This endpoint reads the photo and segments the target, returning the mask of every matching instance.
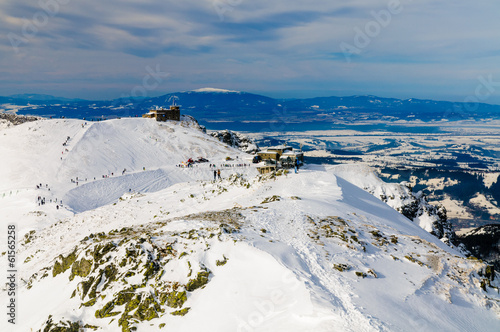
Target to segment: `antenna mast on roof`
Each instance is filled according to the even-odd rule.
[[[176,100],[177,100],[180,98],[174,95],[173,95],[169,97],[168,101],[172,100],[172,105],[170,106],[177,106],[176,104]]]

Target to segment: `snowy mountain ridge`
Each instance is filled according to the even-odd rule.
[[[414,123],[469,120],[484,121],[498,120],[500,106],[480,103],[475,104],[474,110],[466,103],[414,99],[404,100],[371,96],[359,96],[303,98],[282,99],[241,91],[208,87],[189,91],[178,91],[155,97],[135,98],[120,98],[112,100],[82,100],[40,95],[17,95],[13,97],[0,97],[0,111],[14,111],[18,114],[86,119],[96,119],[134,116],[149,111],[154,105],[165,106],[174,96],[178,105],[181,105],[201,122],[225,121],[234,122],[262,121],[275,122],[278,118],[281,123],[297,124],[305,119],[318,122],[319,128],[330,122],[338,124],[352,124],[354,119],[362,122],[371,121],[390,123],[395,124],[399,121],[410,121]]]
[[[442,206],[436,206],[429,204],[421,191],[414,193],[411,187],[406,183],[399,184],[395,183],[387,183],[381,180],[370,167],[362,165],[341,165],[336,167],[336,174],[351,179],[352,183],[372,194],[380,199],[428,232],[434,235],[445,243],[452,246],[457,245],[456,236],[452,229],[452,224],[447,220],[446,209]],[[467,251],[462,245],[458,250],[467,253]]]
[[[20,240],[18,253],[19,320],[14,328],[4,320],[0,322],[0,329],[11,331],[99,330],[106,331],[190,331],[201,329],[210,331],[490,331],[499,325],[498,274],[484,263],[463,256],[383,202],[377,194],[394,195],[403,189],[385,187],[369,168],[308,165],[296,174],[259,175],[249,163],[249,156],[200,131],[192,122],[158,122],[147,119],[122,119],[92,123],[76,120],[42,120],[0,130],[0,156],[5,162],[0,167],[5,180],[0,185],[1,219],[17,223]],[[209,162],[181,168],[183,160],[199,157],[208,158]],[[215,180],[211,163],[221,169],[222,179]],[[47,204],[37,205],[37,196],[44,196]],[[8,299],[6,289],[1,288],[1,301]]]

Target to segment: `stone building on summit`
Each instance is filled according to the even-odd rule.
[[[147,113],[142,115],[143,118],[154,118],[158,121],[165,121],[169,120],[180,121],[180,106],[175,105],[175,102],[173,106],[172,104],[169,109],[161,108],[159,108],[151,110]]]

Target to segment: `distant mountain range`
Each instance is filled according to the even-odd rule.
[[[16,100],[20,100],[33,102],[38,103],[38,102],[57,101],[69,102],[84,101],[83,99],[79,99],[77,98],[73,99],[69,98],[57,97],[51,95],[39,94],[16,94],[8,97],[6,98],[10,98]]]
[[[22,106],[16,113],[30,115],[90,119],[138,116],[157,106],[169,106],[174,98],[181,107],[182,112],[193,116],[202,122],[226,121],[230,122],[261,121],[295,123],[306,122],[349,123],[356,121],[368,121],[381,120],[385,121],[408,120],[433,121],[476,119],[500,119],[500,105],[464,103],[456,103],[445,101],[410,99],[405,100],[372,96],[322,97],[303,99],[276,99],[251,93],[209,88],[191,91],[171,93],[157,97],[137,99],[129,98],[122,98],[109,101],[94,101],[62,98],[47,95],[27,94],[0,97],[0,109],[15,109],[15,105]]]

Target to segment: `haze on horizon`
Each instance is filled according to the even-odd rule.
[[[19,0],[0,4],[0,95],[31,93],[49,94],[63,97],[91,99],[111,99],[132,95],[152,97],[166,93],[210,87],[244,91],[285,98],[337,95],[377,95],[383,97],[432,99],[458,101],[474,97],[485,103],[500,104],[500,46],[498,42],[500,2],[492,0],[485,0],[480,4],[464,0],[449,2],[434,0],[361,0],[317,1],[277,0],[186,0],[181,2],[149,0],[138,3],[113,0],[106,1],[44,0],[35,1]]]

